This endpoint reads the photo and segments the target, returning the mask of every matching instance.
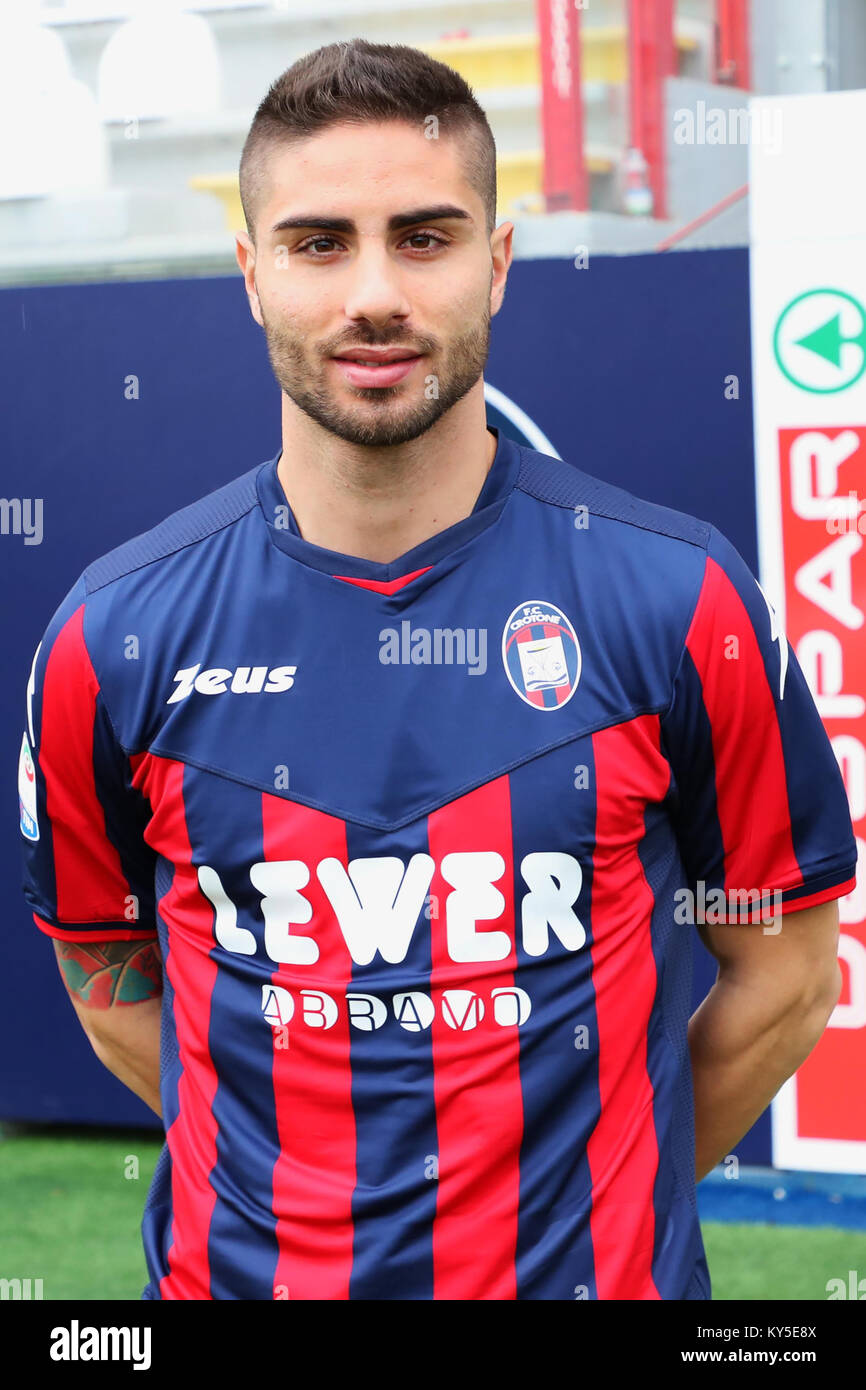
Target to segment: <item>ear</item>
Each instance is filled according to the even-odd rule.
[[[492,277],[490,310],[492,316],[499,312],[504,296],[507,278],[513,255],[512,240],[514,228],[513,223],[505,222],[491,234],[490,246],[494,272]]]
[[[236,234],[236,258],[244,278],[246,291],[252,316],[260,326],[264,326],[255,278],[256,250],[248,233],[239,230]]]

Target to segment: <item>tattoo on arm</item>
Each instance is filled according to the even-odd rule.
[[[162,992],[162,960],[157,940],[92,943],[78,943],[57,940],[56,953],[62,977],[71,998],[91,1008],[106,1009],[120,1005],[136,1004],[159,996]]]

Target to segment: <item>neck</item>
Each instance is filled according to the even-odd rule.
[[[354,445],[322,430],[283,396],[283,446],[276,472],[303,539],[335,552],[386,564],[471,514],[496,452],[496,438],[487,428],[482,390],[474,402],[465,397],[422,436],[403,445],[381,449]]]

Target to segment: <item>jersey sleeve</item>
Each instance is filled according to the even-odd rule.
[[[145,798],[131,783],[132,772],[127,755],[117,741],[87,644],[87,597],[82,576],[57,609],[36,650],[26,691],[26,722],[19,755],[19,803],[23,869],[23,893],[37,927],[53,938],[91,942],[151,938],[157,935],[154,880],[157,855],[142,838],[150,815]]]
[[[672,810],[683,863],[697,897],[721,889],[725,895],[723,914],[706,920],[757,921],[759,900],[772,907],[774,915],[812,906],[849,893],[855,885],[856,845],[842,774],[802,671],[758,582],[730,542],[711,527],[703,578],[677,669],[670,706],[662,718],[662,739],[672,771]]]

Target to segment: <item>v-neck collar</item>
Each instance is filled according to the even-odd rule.
[[[427,570],[443,557],[457,549],[496,521],[513,490],[520,464],[519,451],[515,443],[494,426],[489,426],[497,441],[494,458],[472,512],[467,517],[429,538],[389,563],[381,563],[333,551],[314,544],[302,538],[277,473],[281,451],[262,466],[256,477],[258,500],[272,543],[300,562],[334,577],[370,581],[378,587]],[[276,525],[276,517],[282,518],[284,524]]]

